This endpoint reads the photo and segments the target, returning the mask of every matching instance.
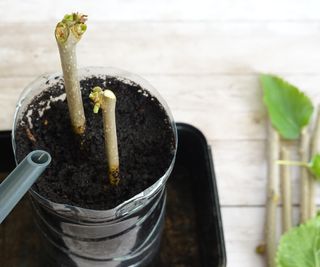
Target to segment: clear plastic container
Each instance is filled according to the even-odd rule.
[[[46,247],[51,259],[52,266],[145,266],[152,258],[157,251],[160,242],[164,219],[165,209],[165,184],[173,168],[175,160],[175,154],[170,165],[165,173],[151,186],[142,192],[112,209],[106,210],[92,210],[64,204],[55,203],[43,197],[31,188],[30,192],[36,221],[45,241]],[[93,67],[79,70],[79,79],[95,76],[98,77],[107,75],[118,78],[125,82],[133,81],[138,84],[159,100],[165,109],[170,120],[177,146],[177,130],[168,106],[159,94],[147,81],[136,75],[113,68]],[[23,114],[27,114],[30,102],[36,96],[56,83],[61,75],[60,73],[42,76],[33,82],[24,90],[17,104],[12,133],[12,142],[14,153],[16,149],[15,136],[15,129]]]

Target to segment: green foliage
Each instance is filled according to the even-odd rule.
[[[320,180],[320,154],[317,154],[313,156],[309,164],[307,165],[309,165],[309,169],[314,175],[317,180]]]
[[[276,258],[276,267],[320,267],[320,217],[317,217],[297,227],[293,228],[286,233],[282,236],[279,244],[277,253]]]
[[[277,76],[262,74],[260,78],[264,94],[264,102],[267,107],[268,111],[273,127],[275,127],[283,138],[288,139],[295,139],[299,138],[300,133],[303,127],[307,125],[309,122],[314,109],[312,103],[308,97],[296,87],[290,84]]]

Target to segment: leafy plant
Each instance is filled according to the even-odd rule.
[[[268,109],[269,116],[273,125],[284,139],[297,139],[301,132],[302,128],[308,124],[314,109],[311,100],[302,92],[298,88],[284,80],[276,76],[272,75],[262,74],[260,77],[264,93],[264,102]]]
[[[315,172],[316,161],[312,162],[290,162],[290,151],[281,146],[281,140],[279,134],[283,139],[292,140],[296,140],[302,135],[302,141],[300,145],[300,150],[303,161],[308,161],[310,154],[310,138],[308,132],[307,126],[311,119],[314,108],[310,99],[302,92],[298,88],[284,80],[274,75],[262,74],[260,78],[264,94],[263,100],[268,110],[270,121],[268,135],[268,178],[267,197],[266,238],[268,267],[274,266],[275,251],[277,236],[276,234],[277,216],[276,212],[278,204],[278,188],[279,180],[281,183],[281,196],[283,205],[282,210],[282,231],[285,232],[291,228],[292,222],[292,210],[291,205],[292,201],[291,194],[291,171],[286,167],[281,169],[282,177],[279,177],[279,169],[276,163],[287,165],[297,165],[306,167],[317,176]],[[302,169],[301,184],[301,219],[304,223],[310,217],[313,198],[309,193],[311,190],[308,172]],[[282,151],[281,156],[283,160],[279,162],[280,150]]]
[[[276,257],[276,263],[277,267],[320,267],[320,217],[317,217],[297,227],[293,228],[281,237]]]

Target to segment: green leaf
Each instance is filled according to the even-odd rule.
[[[320,180],[320,154],[317,154],[313,156],[309,164],[307,165],[309,165],[309,169],[314,175],[317,180]]]
[[[276,76],[263,74],[260,77],[264,93],[264,102],[267,107],[268,111],[273,127],[275,127],[283,138],[288,139],[295,139],[299,138],[300,133],[303,127],[309,123],[313,110],[313,106],[311,100],[302,92],[296,87]]]
[[[317,217],[297,227],[293,228],[286,233],[282,236],[279,244],[277,253],[276,258],[276,267],[320,267],[320,217]]]

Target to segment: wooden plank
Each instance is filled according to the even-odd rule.
[[[233,205],[237,206],[250,205],[264,205],[266,201],[266,191],[267,169],[265,141],[233,141],[232,140],[219,141],[212,141],[213,155],[217,180],[219,191],[220,201],[222,205]],[[293,203],[297,206],[300,202],[300,171],[299,167],[291,167],[292,177]],[[320,196],[319,193],[315,201],[320,205]],[[297,150],[295,155],[292,159],[297,159]]]
[[[261,1],[250,0],[242,1],[231,0],[217,1],[203,0],[199,1],[169,0],[164,0],[155,2],[151,2],[147,0],[111,0],[105,1],[91,0],[90,2],[83,0],[56,1],[50,0],[48,1],[34,0],[22,3],[18,0],[2,0],[0,3],[0,16],[2,21],[43,21],[60,19],[66,12],[70,12],[76,9],[89,14],[93,20],[114,21],[146,21],[155,20],[159,21],[186,20],[221,20],[225,21],[234,20],[256,21],[271,20],[315,20],[320,18],[318,10],[319,6],[316,0],[301,1],[297,0],[285,0],[279,1],[275,0]],[[35,16],[33,10],[37,11]]]
[[[265,110],[262,101],[262,92],[257,75],[248,75],[147,75],[143,75],[147,80],[157,88],[172,110],[175,120],[191,123],[203,131],[209,140],[264,140],[266,136],[265,131]],[[24,87],[32,81],[35,77],[18,77],[14,76],[9,78],[0,78],[0,130],[11,129],[15,107],[20,94]],[[318,88],[320,81],[320,75],[295,75],[282,75],[287,79],[298,86],[304,91],[313,99],[314,103],[320,103],[320,96]]]
[[[255,251],[257,246],[263,243],[264,235],[265,208],[261,207],[245,207],[241,208],[237,207],[223,207],[222,210],[223,222],[227,253],[227,266],[233,267],[240,266],[252,267],[263,266],[266,264],[263,255],[258,255]],[[296,207],[294,210],[294,220],[296,224],[300,213]],[[280,210],[279,208],[278,234],[279,238],[281,229],[280,222]]]
[[[255,23],[221,23],[217,22],[197,23],[152,23],[146,22],[136,23],[128,22],[118,23],[114,22],[106,23],[90,23],[88,32],[79,45],[78,50],[79,66],[89,65],[114,66],[142,74],[186,74],[190,75],[214,73],[221,74],[247,74],[259,71],[281,73],[316,73],[315,69],[320,69],[320,52],[318,48],[320,41],[320,22],[308,23],[271,23],[267,22]],[[0,77],[25,76],[37,76],[45,72],[53,72],[60,69],[58,52],[53,35],[54,24],[38,23],[26,23],[0,24],[0,31],[8,33],[0,39],[0,47],[2,47],[0,54]]]

